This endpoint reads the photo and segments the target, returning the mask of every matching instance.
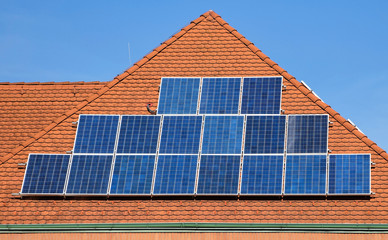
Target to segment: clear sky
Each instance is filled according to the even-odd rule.
[[[272,59],[297,79],[305,82],[327,103],[346,118],[350,118],[364,133],[381,147],[388,151],[388,52],[388,0],[352,1],[302,1],[296,0],[290,1],[225,1],[184,0],[176,1],[94,1],[54,0],[30,1],[22,0],[14,1],[0,0],[0,82],[69,81],[108,81],[145,55],[182,28],[208,10],[213,10]],[[131,50],[129,61],[128,42]]]

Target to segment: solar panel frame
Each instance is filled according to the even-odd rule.
[[[242,152],[244,147],[243,139],[244,137],[245,119],[245,115],[230,115],[220,114],[216,115],[212,114],[206,114],[205,116],[204,114],[203,125],[203,129],[201,145],[201,155],[237,155],[235,154],[241,155]],[[236,138],[236,142],[238,139],[241,143],[241,144],[239,148],[240,149],[237,153],[238,146],[235,146],[234,152],[230,153],[214,152],[208,152],[211,151],[215,151],[213,150],[209,150],[206,148],[204,148],[205,144],[209,145],[212,144],[212,142],[206,142],[205,139],[211,140],[213,137],[207,134],[211,134],[206,132],[206,121],[207,117],[226,117],[228,118],[237,117],[236,119],[237,121],[241,121],[242,119],[241,134],[240,139]],[[239,129],[237,128],[240,126],[237,126],[236,130],[237,134]],[[241,123],[237,122],[237,125]],[[213,142],[213,144],[215,144],[214,141]],[[230,145],[229,142],[228,145]]]
[[[114,150],[115,152],[115,147],[117,140],[117,130],[121,128],[119,128],[121,121],[121,115],[117,115],[99,114],[80,114],[79,116],[76,133],[73,146],[73,153],[78,154],[113,154]],[[79,124],[82,116],[96,117],[97,116],[117,116],[118,118],[116,133],[114,146],[113,147],[113,151],[111,152],[105,153],[87,152],[77,152],[76,149],[77,141],[79,134]]]
[[[230,76],[232,77],[216,77],[212,76],[214,77],[202,77],[201,80],[201,91],[200,100],[201,100],[198,104],[198,114],[201,115],[240,115],[240,111],[241,93],[242,77]],[[206,112],[201,112],[201,110],[203,107],[201,108],[201,103],[203,99],[204,87],[204,80],[207,79],[240,79],[239,84],[240,85],[239,89],[239,93],[237,107],[236,111],[233,113],[224,113]]]
[[[153,173],[154,171],[156,159],[157,158],[156,154],[116,154],[114,158],[114,160],[112,164],[114,164],[112,171],[111,169],[111,174],[109,187],[108,196],[151,196],[152,194],[151,190],[152,190]],[[132,157],[130,156],[136,157],[147,156],[154,157],[152,165],[153,166],[151,176],[150,188],[149,186],[150,191],[147,193],[112,193],[112,187],[114,179],[114,177],[116,169],[116,159],[119,157],[126,157],[124,156]]]
[[[152,154],[156,154],[156,153],[158,149],[160,129],[162,126],[162,116],[164,115],[120,115],[120,121],[119,125],[120,127],[118,132],[117,133],[117,145],[115,148],[115,153],[118,154],[132,155],[135,154],[145,155]],[[125,117],[135,117],[133,118],[140,117],[159,118],[159,124],[157,134],[156,142],[155,151],[151,152],[145,152],[147,151],[141,152],[130,152],[131,150],[127,152],[123,152],[126,150],[121,150],[120,147],[121,139],[122,135],[123,119]]]
[[[283,80],[284,80],[283,76],[244,76],[246,77],[242,77],[242,89],[240,95],[241,93],[241,100],[240,111],[239,113],[249,116],[250,115],[277,115],[281,114],[282,111],[281,106],[282,99],[283,85]],[[245,79],[247,78],[281,78],[280,82],[281,82],[280,86],[279,105],[279,112],[277,113],[243,113],[243,107],[244,87]]]
[[[152,193],[150,193],[154,196],[191,196],[195,194],[196,186],[196,180],[198,168],[199,154],[176,154],[172,155],[168,154],[159,154],[158,159],[158,164],[155,171],[156,171],[156,173],[154,177],[155,179],[154,184],[152,188]],[[195,170],[193,186],[193,192],[191,193],[156,193],[155,190],[156,182],[158,171],[159,167],[160,169],[159,163],[161,155],[162,156],[179,156],[177,157],[184,156],[192,156],[196,158],[195,165]],[[186,169],[182,169],[182,171],[184,170]]]
[[[333,196],[368,196],[372,194],[371,185],[372,185],[371,182],[371,167],[370,167],[372,163],[371,154],[369,153],[357,153],[355,154],[330,154],[328,158],[328,164],[327,183],[327,194]],[[346,156],[349,155],[364,155],[369,156],[369,169],[368,167],[369,175],[369,193],[330,193],[330,157],[333,156]]]
[[[287,120],[286,126],[287,124],[286,137],[286,144],[285,148],[288,155],[294,154],[294,155],[313,154],[311,155],[318,154],[327,154],[329,150],[328,147],[329,129],[329,115],[327,114],[289,114],[291,115],[287,115]],[[289,152],[289,139],[290,131],[289,122],[290,117],[294,117],[294,116],[298,117],[307,116],[325,116],[327,117],[326,130],[326,140],[325,145],[326,143],[326,148],[325,152]]]
[[[163,118],[162,123],[160,126],[160,131],[158,147],[158,154],[165,154],[169,155],[180,154],[198,154],[200,148],[201,140],[201,131],[203,123],[203,120],[204,116],[202,115],[187,115],[181,114],[183,115],[164,115]],[[196,122],[197,121],[199,122],[199,119],[201,119],[200,123],[199,123],[201,127],[198,134],[198,129],[193,128],[192,130],[194,134],[199,136],[195,136],[191,139],[199,137],[198,138],[198,146],[192,145],[192,152],[181,152],[179,151],[183,151],[180,147],[179,150],[172,150],[167,147],[168,144],[171,139],[176,139],[171,137],[168,137],[168,132],[164,132],[164,131],[167,127],[166,126],[167,118],[173,118],[171,117],[182,118],[182,120],[181,121],[176,123],[177,124],[183,121],[185,117],[190,117],[197,118]],[[190,144],[190,142],[188,138],[187,137],[186,142],[186,144],[188,140]],[[165,134],[166,135],[166,139],[164,139]],[[176,152],[170,152],[172,151],[178,151]],[[166,140],[170,140],[168,141],[166,143]],[[195,126],[198,127],[197,125]],[[172,147],[171,145],[170,148]],[[171,151],[169,152],[166,151]]]
[[[72,160],[69,167],[68,175],[68,179],[66,183],[65,192],[64,196],[108,196],[109,191],[112,172],[112,163],[114,160],[114,155],[112,154],[73,154],[72,156]],[[74,157],[78,157],[76,156],[102,156],[111,157],[111,162],[107,164],[109,171],[106,175],[107,181],[106,188],[106,192],[104,193],[79,193],[69,192],[69,185],[71,177],[71,172],[74,162]],[[104,182],[104,179],[100,180]]]
[[[64,194],[66,183],[67,178],[67,174],[69,170],[71,160],[72,156],[71,154],[57,154],[37,153],[30,153],[28,157],[28,160],[26,165],[26,169],[24,175],[21,189],[19,193],[20,196],[63,196]],[[38,155],[61,156],[69,156],[68,162],[67,164],[65,177],[63,186],[62,191],[61,193],[29,193],[23,192],[24,187],[26,182],[27,172],[29,169],[29,167],[31,155]]]
[[[187,115],[197,115],[198,109],[199,100],[200,96],[200,89],[202,82],[202,78],[200,77],[162,77],[161,79],[159,95],[158,100],[158,104],[157,115],[178,115],[182,114]],[[171,79],[175,79],[173,80],[180,79],[199,79],[198,92],[197,100],[196,103],[195,112],[191,113],[187,113],[181,112],[183,113],[178,113],[160,112],[161,101],[162,97],[161,99],[163,88],[163,82],[166,81],[170,80]]]
[[[285,164],[283,178],[284,179],[283,182],[284,187],[283,188],[283,195],[294,196],[321,196],[326,195],[327,191],[327,168],[328,154],[321,154],[318,153],[314,154],[290,154],[286,155],[284,162]],[[286,193],[287,173],[287,158],[290,156],[325,156],[325,183],[324,192],[320,193]]]
[[[278,196],[283,194],[283,190],[284,180],[283,182],[284,176],[284,154],[244,154],[242,161],[242,164],[240,172],[240,180],[239,195],[244,196]],[[280,189],[279,193],[242,193],[242,189],[244,172],[245,157],[249,157],[251,156],[277,156],[282,158],[281,164],[280,183]]]
[[[244,144],[243,148],[244,154],[249,154],[258,155],[265,154],[263,155],[270,154],[284,154],[286,150],[287,126],[287,116],[285,115],[265,115],[252,114],[248,115],[244,115],[246,116],[244,126]],[[283,136],[283,138],[278,138],[277,141],[282,141],[282,149],[276,152],[264,152],[267,150],[263,149],[265,150],[261,152],[252,152],[252,149],[254,146],[249,149],[247,149],[247,143],[249,140],[247,137],[247,127],[249,122],[248,120],[249,118],[253,119],[258,117],[263,118],[275,117],[279,117],[279,127],[280,125],[283,120],[280,118],[284,118],[284,121],[283,129],[278,129],[284,133],[282,134],[278,134],[278,136]],[[252,133],[253,137],[255,134],[259,137],[260,130],[256,131],[255,132],[253,128]],[[264,143],[260,144],[259,138],[256,145],[261,145],[259,146],[265,145]],[[266,120],[259,120],[259,123],[261,123],[268,120],[264,119]],[[275,136],[274,135],[271,130],[271,136]],[[278,144],[278,148],[281,148],[281,145]],[[265,136],[268,132],[270,131],[265,131]],[[273,137],[270,140],[271,144],[273,142],[271,141]],[[266,127],[265,130],[267,129]]]
[[[198,176],[198,180],[196,183],[196,191],[195,195],[202,196],[237,196],[239,191],[239,184],[241,172],[240,171],[242,154],[232,154],[226,155],[218,154],[220,155],[213,154],[209,154],[207,155],[201,155],[200,157],[199,170],[198,168],[199,173]],[[236,192],[234,193],[208,193],[198,192],[199,187],[200,183],[201,170],[203,167],[202,168],[203,162],[202,157],[206,157],[208,156],[212,156],[219,157],[221,156],[234,157],[232,156],[240,158],[239,159],[237,169],[238,169],[238,173],[236,187]]]

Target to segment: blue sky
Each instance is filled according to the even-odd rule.
[[[0,1],[0,82],[69,81],[108,81],[129,67],[128,42],[131,49],[131,63],[134,63],[175,33],[205,12],[212,9],[272,59],[300,81],[304,81],[327,103],[346,118],[350,118],[369,138],[388,151],[388,101],[385,97],[388,93],[388,1],[245,1],[185,1],[42,1]]]

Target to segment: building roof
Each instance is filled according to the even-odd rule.
[[[48,96],[43,94],[39,104],[33,105],[35,98],[19,97],[29,85],[7,84],[0,85],[0,93],[9,109],[5,112],[7,128],[12,125],[12,119],[19,118],[19,114],[25,114],[14,133],[24,133],[23,137],[6,140],[6,151],[1,153],[0,178],[2,182],[0,188],[1,224],[70,223],[122,223],[145,222],[240,222],[275,223],[386,223],[388,219],[387,206],[388,154],[329,106],[317,97],[307,88],[274,62],[249,41],[240,34],[212,10],[202,15],[110,82],[103,86],[99,83],[80,85],[70,85],[62,92],[56,90],[59,85],[54,84],[42,92],[47,91]],[[322,198],[291,198],[283,199],[263,198],[241,199],[231,198],[193,199],[152,199],[116,198],[112,199],[82,198],[59,199],[43,197],[21,199],[10,194],[20,191],[25,169],[18,168],[18,163],[26,162],[29,153],[64,153],[72,149],[76,130],[71,122],[77,121],[79,114],[149,114],[146,109],[147,103],[157,105],[160,78],[177,76],[197,77],[210,76],[283,76],[285,88],[282,95],[282,108],[286,114],[329,114],[332,125],[329,130],[329,149],[334,153],[370,153],[376,166],[372,171],[372,191],[376,193],[372,197]],[[80,90],[80,96],[70,100],[71,88]],[[58,100],[60,94],[65,95],[70,104],[64,104]],[[10,136],[13,132],[0,132],[2,138]],[[20,103],[27,106],[27,113],[20,107]],[[46,104],[52,104],[56,107],[40,107]],[[45,84],[37,84],[39,89],[44,89]],[[32,116],[35,120],[29,121]]]

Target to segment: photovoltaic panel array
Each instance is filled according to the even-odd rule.
[[[30,154],[29,157],[23,184],[22,190],[21,192],[25,194],[63,194],[68,166],[69,165],[70,155],[52,154]]]
[[[304,195],[319,194],[326,194],[326,155],[288,155],[286,161],[285,189],[285,194],[300,194]]]
[[[327,153],[328,149],[327,143],[328,141],[328,115],[290,115],[288,121],[287,149],[287,153]]]
[[[282,79],[281,77],[252,77],[250,78],[244,78],[242,99],[241,112],[243,114],[280,114],[281,97]]]
[[[283,155],[244,155],[241,188],[241,194],[250,194],[254,195],[263,194],[282,194],[282,185],[283,163]]]
[[[198,154],[200,142],[201,129],[202,123],[202,116],[164,116],[159,152],[162,153]]]
[[[102,194],[106,195],[107,193],[108,186],[111,167],[113,155],[74,155],[72,161],[70,172],[69,180],[67,188],[66,193],[71,194]]]
[[[200,82],[200,78],[162,78],[161,85],[159,100],[158,109],[158,114],[196,114],[198,101]]]
[[[370,173],[371,160],[369,154],[347,155],[330,155],[329,166],[329,194],[371,194],[371,184]]]
[[[237,194],[239,177],[240,156],[224,155],[202,155],[200,163],[200,170],[198,180],[198,185],[197,194],[207,195],[216,194],[220,194],[224,195],[231,194]]]
[[[157,195],[261,195],[370,194],[370,156],[362,155],[330,155],[330,164],[328,157],[328,115],[280,115],[280,108],[282,85],[282,77],[245,77],[241,86],[242,78],[216,78],[163,78],[160,91],[158,115],[80,115],[73,152],[71,155],[31,154],[21,192],[25,195],[114,195],[118,196]]]
[[[197,163],[198,155],[160,155],[158,160],[157,169],[155,180],[155,184],[153,194],[163,194],[167,195],[180,194],[194,194],[195,181],[196,175]]]
[[[244,117],[242,116],[206,116],[205,119],[204,131],[202,149],[202,154],[241,154]]]
[[[263,154],[267,153],[269,154],[284,153],[285,148],[284,144],[285,136],[286,116],[282,115],[275,116],[247,116],[245,137],[245,141],[244,154]]]
[[[116,157],[110,193],[111,195],[118,194],[118,195],[133,194],[144,195],[151,194],[151,187],[153,175],[154,166],[155,162],[155,155],[117,155]]]
[[[203,78],[201,99],[200,108],[200,114],[238,114],[239,105],[240,93],[241,78]]]
[[[77,132],[74,148],[74,153],[98,153],[102,154],[107,153],[113,153],[115,144],[116,136],[119,120],[119,115],[80,115],[78,123]]]
[[[122,116],[119,138],[117,149],[117,153],[132,153],[155,154],[157,149],[158,138],[161,116]]]

